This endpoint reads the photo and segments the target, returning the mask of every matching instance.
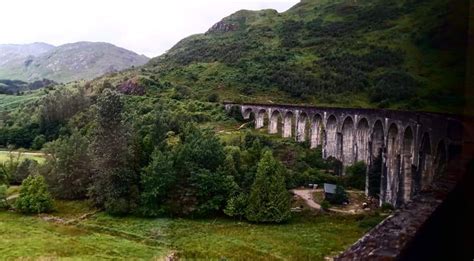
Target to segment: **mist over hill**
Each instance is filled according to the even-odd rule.
[[[38,43],[23,45],[0,45],[0,79],[7,79],[27,81],[30,82],[44,79],[44,78],[59,82],[66,82],[83,79],[89,80],[106,73],[123,70],[135,66],[139,66],[145,64],[149,59],[144,56],[108,43],[94,42],[77,42],[56,47],[43,43]]]

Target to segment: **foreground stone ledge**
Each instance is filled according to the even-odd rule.
[[[431,191],[422,193],[416,196],[408,203],[404,205],[371,230],[348,249],[333,260],[394,260],[398,258],[414,238],[416,234],[443,202],[456,183],[451,180],[444,180],[438,189]]]

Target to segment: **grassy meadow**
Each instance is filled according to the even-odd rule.
[[[76,202],[58,201],[56,205],[56,212],[48,214],[66,220],[77,220],[67,225],[46,220],[45,216],[25,216],[10,212],[0,212],[0,246],[0,255],[2,259],[85,260],[125,259],[130,260],[159,260],[173,253],[182,259],[241,260],[321,260],[342,251],[363,235],[375,221],[379,221],[383,218],[377,215],[367,216],[354,215],[350,216],[331,214],[297,213],[289,223],[280,225],[258,225],[219,217],[206,219],[158,218],[150,219],[134,217],[114,217],[100,212],[81,220],[76,218],[92,211],[85,202]]]
[[[41,91],[32,91],[32,92],[22,95],[16,96],[18,95],[10,95],[0,94],[0,112],[5,111],[12,111],[20,107],[30,103],[36,101],[46,94],[45,93]]]
[[[6,162],[6,161],[10,160],[10,157],[13,156],[15,160],[18,156],[18,153],[20,153],[20,156],[19,161],[21,161],[25,159],[29,159],[37,161],[38,163],[42,163],[45,161],[45,157],[39,152],[16,152],[18,151],[12,152],[12,156],[9,151],[6,151],[0,150],[0,163]]]

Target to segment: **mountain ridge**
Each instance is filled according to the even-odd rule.
[[[0,57],[3,62],[0,62],[0,79],[9,79],[27,81],[31,82],[45,78],[59,82],[68,82],[78,80],[89,80],[107,73],[126,69],[135,66],[140,66],[148,62],[149,58],[143,55],[139,55],[129,50],[104,42],[95,42],[82,41],[78,42],[64,44],[56,47],[45,43],[36,43],[24,45],[0,45]],[[31,52],[30,49],[36,49]],[[40,50],[41,46],[45,47]],[[29,48],[32,46],[37,48]]]

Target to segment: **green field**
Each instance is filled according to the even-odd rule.
[[[0,112],[5,111],[11,111],[25,105],[35,101],[42,97],[42,96],[46,94],[42,91],[35,91],[20,96],[12,95],[8,95],[0,94]]]
[[[38,163],[42,163],[45,161],[45,157],[40,153],[34,152],[22,152],[19,160],[21,161],[24,159],[29,159],[37,161]],[[10,158],[10,152],[0,150],[0,163],[2,163],[9,160]],[[12,152],[15,159],[17,158],[19,152]]]
[[[101,213],[95,215],[73,225],[66,225],[45,221],[35,216],[24,216],[8,212],[0,212],[0,246],[0,256],[5,259],[57,259],[78,260],[121,259],[156,260],[173,253],[184,259],[281,260],[321,260],[343,250],[362,236],[367,229],[368,220],[380,221],[382,217],[345,216],[328,214],[299,214],[287,224],[279,225],[257,225],[223,218],[203,219],[194,220],[190,219],[170,218],[147,219],[134,217],[114,217]],[[84,207],[84,203],[70,202],[60,202],[56,207],[58,212],[51,214],[68,220],[78,217],[89,210]]]

